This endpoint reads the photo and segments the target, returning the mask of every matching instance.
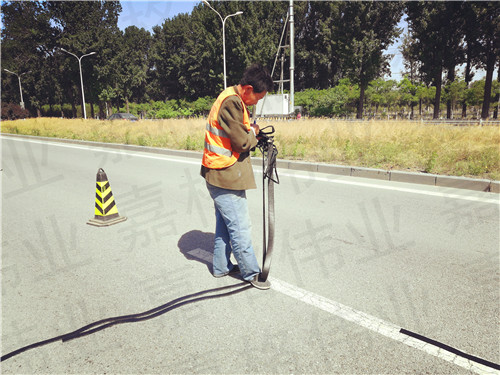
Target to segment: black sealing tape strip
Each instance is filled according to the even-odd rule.
[[[483,359],[466,353],[442,343],[402,328],[399,332],[415,338],[422,341],[433,345],[446,350],[452,353],[464,358],[486,366],[495,369],[500,370],[500,365]]]

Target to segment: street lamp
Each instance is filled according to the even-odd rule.
[[[228,88],[227,87],[226,82],[226,68],[225,47],[225,21],[230,17],[243,14],[243,12],[239,11],[233,14],[229,15],[224,18],[209,4],[207,0],[202,0],[204,4],[205,4],[213,10],[220,18],[222,22],[223,42],[223,59],[224,79],[224,89]]]
[[[18,74],[7,69],[3,69],[7,72],[15,75],[18,77],[20,93],[20,97],[21,101],[20,100],[20,105],[22,109],[25,109],[25,107],[23,99],[22,89],[21,85],[21,81],[20,77],[24,74],[31,72],[32,71],[23,72],[25,73]]]
[[[83,57],[91,55],[96,54],[96,52],[92,52],[87,54],[82,55],[80,58],[74,54],[68,51],[63,48],[61,48],[61,50],[73,56],[78,59],[79,65],[80,74],[81,84],[82,99],[83,105],[83,109],[84,119],[88,118],[86,116],[85,100],[84,93],[83,80],[82,73],[81,60]]]

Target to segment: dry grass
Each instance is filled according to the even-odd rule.
[[[203,150],[203,133],[205,126],[205,120],[201,119],[169,120],[152,121],[146,120],[135,122],[131,122],[124,120],[109,121],[101,120],[95,120],[47,118],[34,118],[34,119],[10,121],[3,121],[1,125],[2,132],[9,133],[83,140],[113,143],[129,144],[177,149]]]
[[[389,169],[416,171],[448,175],[466,176],[479,178],[500,179],[500,133],[498,127],[490,126],[478,126],[460,127],[445,125],[425,125],[417,123],[400,121],[349,122],[324,119],[310,119],[298,121],[261,121],[261,127],[272,125],[276,128],[275,141],[282,159],[292,159]],[[125,121],[71,120],[48,118],[37,118],[28,120],[2,121],[2,132],[64,138],[139,145],[175,149],[202,150],[205,119],[195,119],[129,122]]]
[[[310,120],[306,122],[297,121],[272,123],[276,129],[276,143],[281,152],[281,157],[386,169],[417,171],[440,174],[481,177],[496,179],[500,177],[499,153],[500,135],[498,127],[481,127],[477,126],[463,127],[444,125],[427,125],[406,121],[397,121],[349,122],[325,120]]]

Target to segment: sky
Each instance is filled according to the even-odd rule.
[[[151,1],[147,0],[135,1],[122,0],[121,3],[122,7],[122,11],[119,17],[118,23],[118,27],[122,30],[129,26],[133,25],[151,31],[154,26],[163,24],[166,19],[172,18],[181,13],[190,13],[196,5],[200,3],[200,1]]]

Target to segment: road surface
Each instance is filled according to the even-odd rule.
[[[77,330],[87,324],[107,318],[140,313],[159,307],[159,313],[151,319],[117,325],[67,342],[59,341],[25,351],[2,362],[1,371],[6,374],[137,373],[223,373],[267,374],[290,373],[351,374],[371,373],[388,374],[453,374],[498,373],[494,365],[500,363],[499,318],[499,198],[494,194],[279,169],[280,184],[276,186],[276,240],[270,275],[272,289],[264,292],[250,287],[236,277],[213,278],[210,273],[210,257],[215,221],[212,203],[199,173],[200,161],[196,159],[41,140],[2,136],[2,356],[19,348]],[[128,219],[114,226],[99,228],[85,224],[94,214],[96,172],[105,169],[119,212]],[[259,255],[262,249],[262,210],[261,175],[256,167],[257,190],[247,192],[253,224],[254,247]],[[407,335],[407,331],[419,334],[420,339]]]

